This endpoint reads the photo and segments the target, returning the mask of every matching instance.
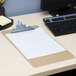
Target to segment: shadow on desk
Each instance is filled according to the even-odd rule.
[[[72,69],[74,70],[71,70],[64,72],[52,75],[48,75],[51,76],[76,76],[76,69]]]

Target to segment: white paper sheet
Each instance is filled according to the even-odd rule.
[[[52,38],[44,32],[41,28],[37,28],[37,29],[29,31],[21,32],[17,33],[7,34],[6,35],[13,44],[20,50],[27,59],[31,59],[34,58],[48,55],[61,52],[65,51],[65,49]]]

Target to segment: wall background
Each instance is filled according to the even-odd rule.
[[[5,2],[3,6],[5,7],[6,16],[10,17],[11,16],[22,15],[23,14],[34,13],[42,11],[40,9],[40,1],[42,0],[5,0]]]

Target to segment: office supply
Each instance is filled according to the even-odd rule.
[[[21,53],[29,62],[32,66],[37,67],[50,64],[55,63],[61,61],[62,61],[73,58],[75,57],[71,54],[59,44],[52,38],[48,35],[40,28],[35,28],[37,29],[22,32],[16,33],[7,33],[8,31],[5,32],[5,34],[6,32],[5,37],[9,39],[17,49],[20,53],[21,51]],[[37,27],[39,26],[34,26]],[[64,56],[65,54],[65,58]]]
[[[76,14],[71,14],[69,15],[60,16],[56,17],[52,17],[44,18],[43,20],[47,26],[52,32],[55,36],[58,36],[67,34],[76,33]]]
[[[13,20],[11,19],[1,15],[0,18],[0,30],[3,30],[13,25]]]
[[[45,33],[43,31],[41,28],[38,28],[32,31],[23,32],[19,33],[11,34],[6,34],[6,36],[13,42],[11,43],[15,43],[13,44],[18,48],[19,48],[20,51],[24,54],[27,59],[30,59],[38,57],[47,55],[55,53],[57,53],[65,51],[65,49],[63,48],[56,42],[50,37]]]
[[[76,5],[76,0],[41,0],[41,8],[42,10],[46,10],[49,11],[49,12],[52,16],[61,15],[71,14],[76,13],[76,8],[74,8]]]
[[[16,26],[16,29],[14,29],[10,32],[13,33],[15,33],[25,31],[34,30],[34,28],[29,26],[27,28],[25,24],[22,24],[21,20],[20,22],[19,20]]]

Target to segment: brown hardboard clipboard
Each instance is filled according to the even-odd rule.
[[[3,31],[2,33],[8,40],[8,42],[9,40],[11,44],[24,56],[22,57],[25,57],[28,62],[34,67],[38,67],[51,64],[59,62],[68,60],[74,58],[74,56],[67,50],[65,50],[65,51],[53,54],[40,57],[31,59],[27,59],[20,51],[11,41],[7,38],[5,34],[11,33],[9,32],[12,30],[7,30],[9,31]],[[32,26],[35,28],[40,28],[37,26]],[[56,42],[57,42],[57,41],[56,40]]]

